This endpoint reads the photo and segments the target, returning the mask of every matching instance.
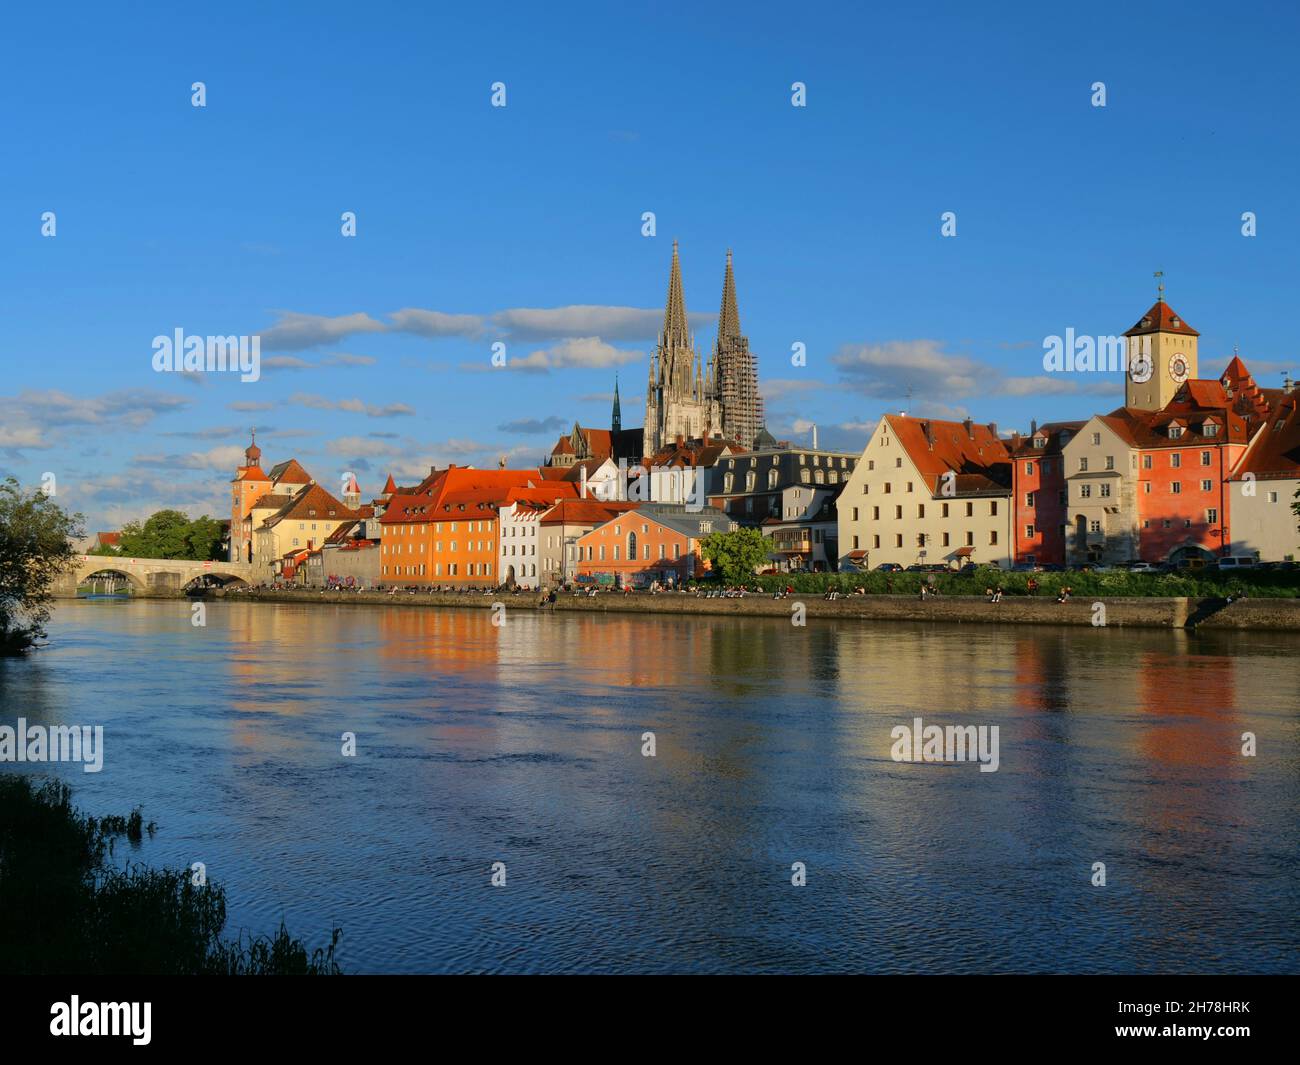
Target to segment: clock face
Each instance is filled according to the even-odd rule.
[[[1181,353],[1174,353],[1169,360],[1169,373],[1172,380],[1176,383],[1182,384],[1188,377],[1190,369],[1189,363],[1185,355]]]
[[[1145,354],[1139,354],[1131,361],[1129,369],[1129,376],[1134,383],[1144,383],[1152,379],[1153,367],[1150,357]]]

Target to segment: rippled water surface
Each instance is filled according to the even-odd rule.
[[[104,772],[54,766],[89,812],[125,812],[139,803],[160,828],[131,857],[172,866],[201,861],[229,893],[229,931],[273,932],[282,917],[292,932],[318,945],[341,925],[343,967],[356,971],[1121,971],[1297,971],[1300,954],[1300,728],[1299,637],[986,626],[922,626],[688,618],[512,615],[495,629],[489,611],[208,603],[206,628],[193,628],[188,602],[61,602],[46,651],[0,665],[0,720],[105,725]],[[1000,726],[1000,769],[893,762],[889,730],[918,716],[928,723]],[[340,756],[341,734],[357,734],[357,757]],[[506,887],[489,886],[494,861],[506,863]],[[807,886],[791,886],[793,862],[807,864]],[[656,733],[657,757],[641,756],[644,731]],[[1240,754],[1245,731],[1257,734],[1258,756]],[[1093,862],[1105,862],[1107,886],[1091,886]]]

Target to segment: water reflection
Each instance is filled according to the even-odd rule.
[[[1297,724],[1293,637],[980,626],[791,624],[778,620],[511,613],[499,628],[488,611],[210,603],[205,629],[191,627],[188,603],[61,604],[48,652],[0,667],[3,718],[106,725],[106,770],[94,777],[61,769],[90,809],[119,813],[141,802],[163,830],[142,849],[148,861],[202,861],[230,889],[232,925],[267,932],[283,918],[301,935],[343,925],[346,962],[371,971],[989,971],[1286,970],[1297,963]],[[893,762],[890,729],[919,715],[928,723],[999,726],[1001,769]],[[508,863],[508,888],[487,887],[494,860]],[[1242,758],[1240,735],[1260,735],[1260,757]],[[808,887],[790,886],[792,862],[807,863]],[[1107,863],[1107,888],[1090,885],[1095,861]],[[357,735],[357,757],[340,756],[343,733]],[[641,756],[643,732],[655,733],[656,758]]]

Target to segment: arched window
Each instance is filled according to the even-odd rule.
[[[815,470],[814,479],[817,484],[823,484],[825,480],[824,471],[820,466]]]
[[[734,475],[731,473],[726,473],[724,476],[724,492],[729,493],[732,491],[734,479]]]
[[[769,470],[768,477],[768,489],[774,489],[778,486],[779,473],[778,469],[774,468]]]
[[[746,485],[745,492],[751,492],[755,490],[756,476],[754,471],[750,470],[746,476]]]
[[[628,533],[628,560],[634,560],[637,558],[637,541],[635,532]]]
[[[808,484],[811,480],[811,474],[809,469],[804,468],[800,470],[800,479],[801,483]]]

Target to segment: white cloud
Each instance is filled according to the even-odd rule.
[[[363,312],[331,317],[287,311],[269,328],[261,332],[261,345],[264,350],[299,350],[339,341],[346,337],[362,333],[384,332],[386,326]]]

